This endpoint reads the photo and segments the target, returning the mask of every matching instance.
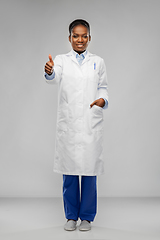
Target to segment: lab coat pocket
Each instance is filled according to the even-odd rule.
[[[93,130],[98,131],[102,130],[103,126],[103,108],[100,107],[96,105],[93,105],[92,109],[91,120],[91,126]]]

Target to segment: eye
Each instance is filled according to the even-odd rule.
[[[78,36],[74,35],[73,34],[73,38],[78,38]]]
[[[86,39],[88,36],[86,35],[82,37]]]

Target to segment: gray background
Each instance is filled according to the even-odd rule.
[[[92,40],[89,47],[90,52],[95,53],[104,58],[107,68],[109,87],[109,107],[105,112],[104,145],[105,175],[98,177],[98,196],[160,196],[160,130],[159,126],[160,118],[160,46],[160,1],[152,0],[116,0],[96,1],[86,0],[76,1],[30,0],[22,1],[18,0],[10,1],[0,1],[0,24],[1,28],[0,61],[1,70],[0,93],[0,109],[1,113],[0,124],[0,196],[27,197],[36,197],[61,196],[62,175],[53,173],[53,164],[57,102],[57,86],[46,84],[43,75],[44,64],[48,59],[48,54],[52,54],[53,58],[57,55],[70,51],[71,47],[68,41],[68,24],[76,18],[85,18],[91,25]]]

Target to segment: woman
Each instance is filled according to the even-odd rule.
[[[91,40],[89,23],[82,19],[78,19],[69,24],[69,40],[73,49],[69,53],[56,56],[54,62],[49,54],[49,60],[45,66],[45,78],[47,83],[52,84],[58,83],[58,102],[57,123],[54,168],[55,172],[63,174],[63,197],[65,214],[67,221],[64,227],[65,230],[75,230],[78,218],[82,219],[78,230],[86,231],[91,229],[91,223],[95,218],[97,207],[97,192],[96,181],[97,176],[104,173],[102,154],[103,109],[108,107],[108,93],[106,71],[104,60],[96,55],[90,53],[87,49],[88,45]],[[81,193],[80,195],[79,176],[81,176]]]

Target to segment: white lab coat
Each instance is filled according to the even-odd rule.
[[[70,175],[87,175],[89,176],[100,175],[104,173],[103,148],[103,113],[104,109],[95,105],[90,109],[90,105],[93,101],[99,98],[104,98],[108,100],[108,94],[106,70],[104,60],[98,56],[89,52],[87,54],[80,67],[72,51],[67,54],[59,55],[55,57],[54,64],[55,78],[52,80],[46,80],[47,83],[52,84],[58,83],[58,101],[57,124],[56,133],[55,150],[54,167],[53,171],[58,173]]]

